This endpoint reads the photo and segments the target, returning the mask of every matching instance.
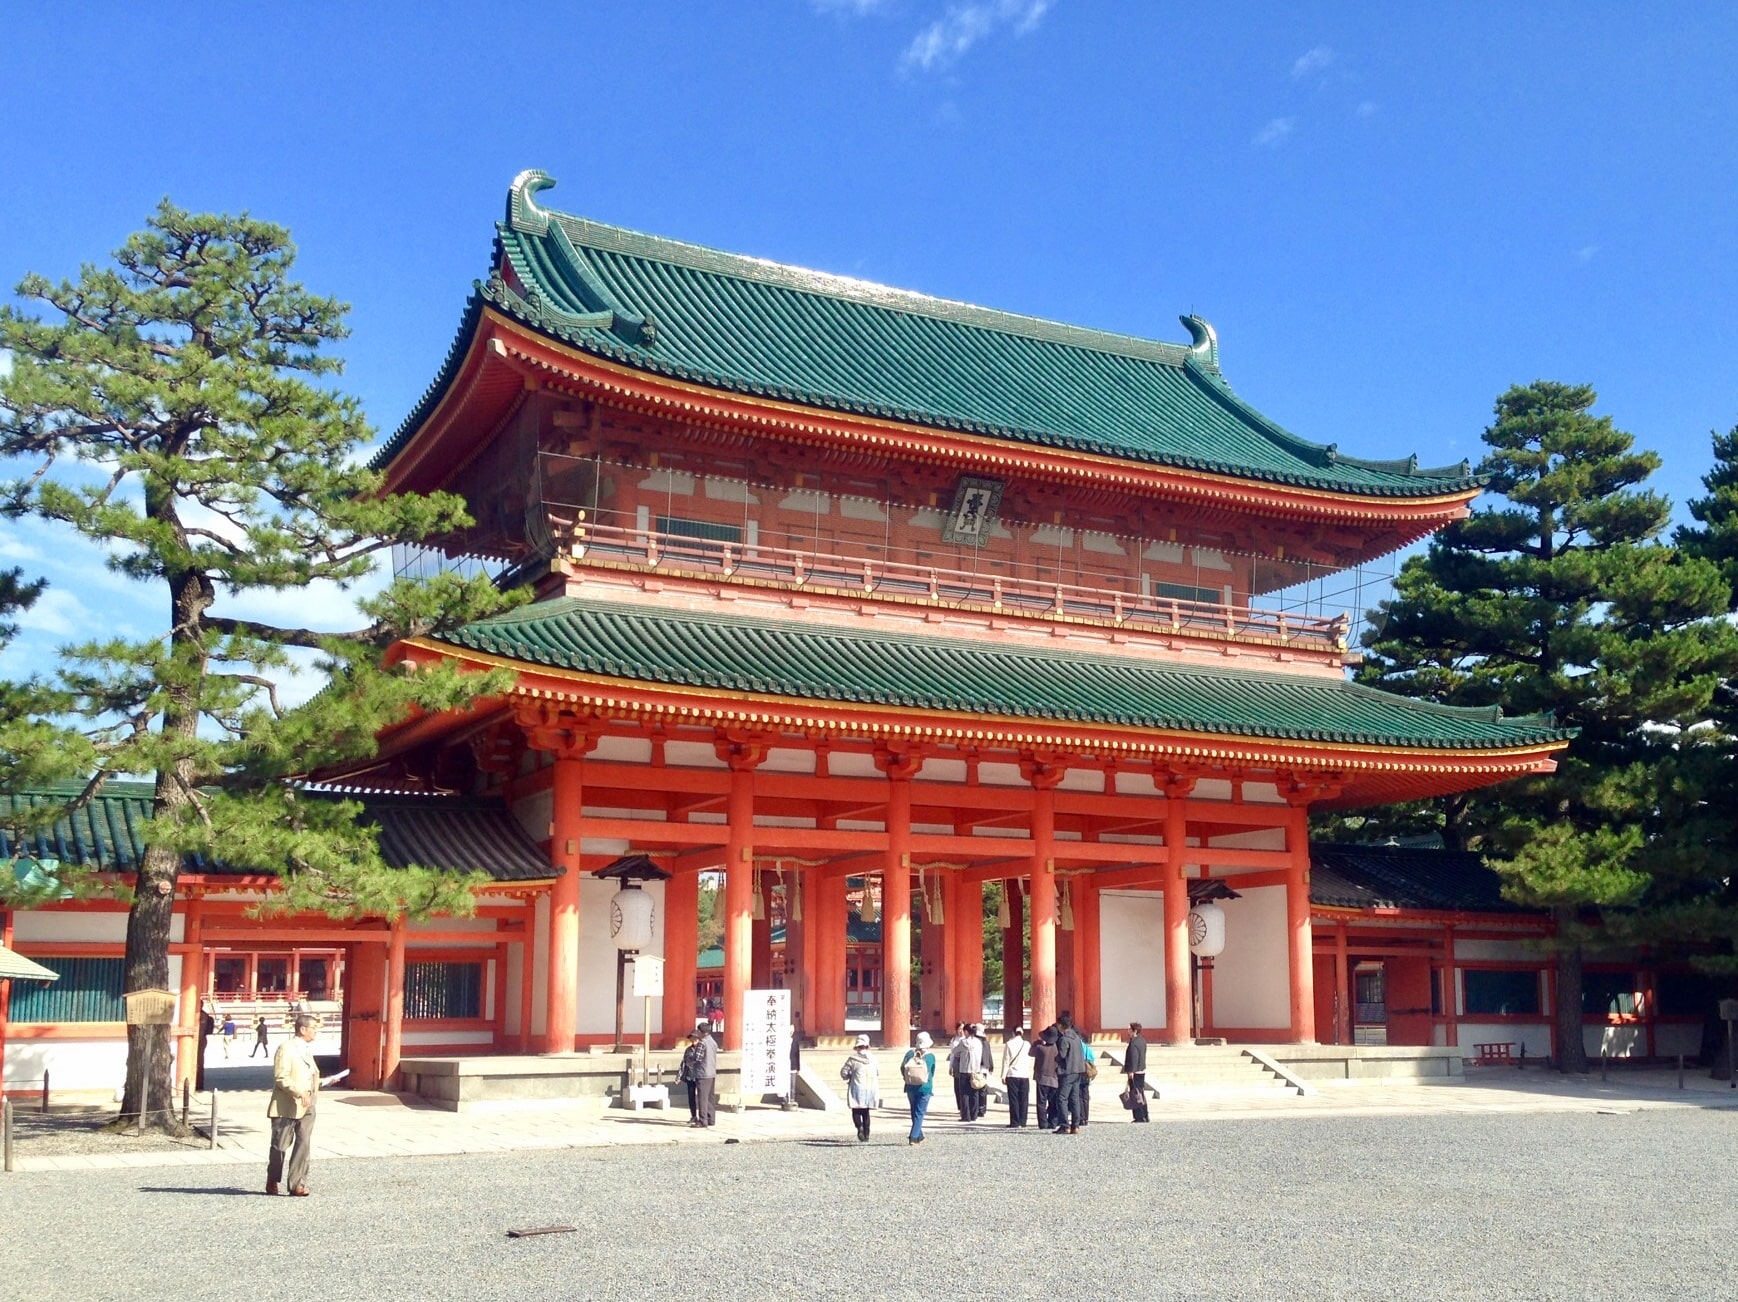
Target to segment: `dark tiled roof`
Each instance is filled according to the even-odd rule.
[[[1502,878],[1477,853],[1395,846],[1311,843],[1311,902],[1325,907],[1364,908],[1403,908],[1435,911],[1524,913],[1535,912],[1501,897]]]
[[[1504,719],[1492,709],[1452,708],[1392,695],[1339,680],[1120,659],[1106,656],[981,646],[935,637],[849,631],[829,627],[684,612],[657,612],[566,598],[537,604],[445,634],[440,640],[504,658],[629,681],[688,686],[834,702],[1341,744],[1498,750],[1557,741],[1568,736],[1539,718]]]
[[[532,197],[553,182],[532,171],[517,178],[509,199],[509,220],[498,226],[498,251],[513,283],[496,276],[472,298],[454,349],[429,393],[374,460],[386,465],[445,392],[484,304],[584,351],[633,368],[717,389],[1029,444],[1363,496],[1415,497],[1458,491],[1479,484],[1467,465],[1420,471],[1415,460],[1364,462],[1290,434],[1236,397],[1219,372],[1216,341],[1206,323],[1186,317],[1193,345],[1161,343],[1021,316],[667,240],[543,210]]]
[[[394,795],[357,797],[380,827],[380,848],[388,864],[398,869],[413,865],[453,871],[483,871],[495,881],[544,881],[554,876],[548,859],[499,802]],[[153,786],[142,782],[109,782],[93,801],[72,815],[21,836],[0,825],[0,856],[54,859],[94,870],[136,872],[145,850],[144,830],[150,816]],[[13,812],[66,801],[78,788],[58,788],[49,791],[0,795],[0,822]],[[186,871],[210,873],[254,872],[189,856]]]

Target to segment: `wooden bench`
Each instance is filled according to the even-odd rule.
[[[1510,1065],[1514,1063],[1512,1042],[1488,1042],[1474,1044],[1478,1065]]]

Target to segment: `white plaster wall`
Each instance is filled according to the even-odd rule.
[[[514,816],[533,841],[541,844],[550,839],[553,807],[553,796],[551,791],[545,790],[515,801],[512,810]]]
[[[416,944],[416,933],[420,931],[493,933],[497,928],[492,918],[463,918],[442,916],[411,922],[407,930],[406,942],[408,946]]]
[[[415,1022],[408,1022],[402,1036],[402,1044],[407,1048],[418,1045],[492,1045],[493,1034],[487,1030],[461,1031],[413,1031],[407,1028],[414,1026]]]
[[[543,1034],[547,1028],[547,983],[550,925],[549,896],[543,892],[535,899],[533,927],[537,938],[532,967],[533,986],[532,1035]]]
[[[1226,918],[1226,942],[1224,951],[1215,959],[1212,989],[1212,1023],[1220,1028],[1282,1028],[1290,1025],[1290,1012],[1285,888],[1276,886],[1245,889],[1240,899],[1222,902]]]
[[[967,776],[967,766],[964,760],[935,759],[925,759],[915,779],[926,782],[965,783]]]
[[[1695,1057],[1701,1053],[1702,1029],[1698,1024],[1669,1023],[1657,1025],[1654,1032],[1655,1054],[1662,1056],[1674,1056],[1681,1053],[1689,1057]]]
[[[1280,827],[1256,829],[1209,838],[1209,847],[1243,849],[1267,851],[1285,851],[1285,829]]]
[[[651,760],[652,744],[649,738],[639,737],[605,736],[599,738],[589,757],[601,760],[646,764]]]
[[[29,1089],[40,1083],[45,1067],[51,1075],[51,1104],[55,1093],[66,1090],[112,1090],[124,1081],[127,1043],[124,1036],[110,1039],[94,1040],[53,1039],[49,1040],[8,1040],[5,1053],[4,1078],[7,1088]]]
[[[983,762],[978,765],[978,775],[981,785],[1012,786],[1021,786],[1028,785],[1017,764],[994,762]]]
[[[1100,893],[1101,1023],[1106,1027],[1124,1026],[1134,1020],[1154,1029],[1165,1026],[1166,991],[1162,892],[1106,890]]]
[[[1642,1027],[1634,1025],[1610,1026],[1583,1026],[1583,1037],[1585,1050],[1589,1057],[1596,1060],[1602,1056],[1609,1058],[1629,1058],[1647,1056],[1646,1036]]]
[[[1458,1026],[1458,1044],[1464,1058],[1475,1059],[1477,1055],[1475,1044],[1485,1042],[1506,1042],[1516,1046],[1513,1052],[1518,1056],[1523,1044],[1528,1057],[1544,1058],[1550,1056],[1551,1032],[1548,1022],[1541,1021],[1536,1023],[1497,1023],[1487,1024],[1464,1022]]]
[[[1537,962],[1544,952],[1538,943],[1530,940],[1464,939],[1456,937],[1455,952],[1457,959],[1465,961],[1500,962],[1514,961]]]
[[[1232,797],[1232,785],[1229,779],[1200,779],[1191,793],[1192,799],[1208,801],[1230,801]]]
[[[671,766],[719,769],[728,767],[724,760],[719,759],[714,746],[709,743],[700,742],[668,741],[665,745],[666,762]]]
[[[112,912],[93,912],[21,911],[15,914],[14,940],[21,946],[30,942],[90,942],[125,944],[127,915],[124,911]]]
[[[1114,775],[1115,781],[1115,789],[1118,794],[1131,795],[1156,796],[1158,791],[1153,775],[1149,772],[1135,771],[1123,771],[1119,769]]]
[[[581,881],[577,1031],[582,1035],[609,1034],[614,1032],[616,951],[609,933],[609,903],[618,888],[615,882],[590,878]],[[664,953],[664,884],[652,881],[643,887],[654,900],[653,953]],[[644,1000],[628,997],[624,1012],[624,1033],[644,1031]],[[660,1029],[663,999],[653,999],[651,1010],[653,1029]]]
[[[784,748],[772,748],[768,753],[761,767],[764,771],[803,774],[811,774],[815,772],[815,755],[813,751]]]
[[[517,1036],[520,1032],[520,1020],[521,1005],[519,994],[523,977],[523,946],[519,944],[508,945],[507,956],[505,990],[507,996],[504,1009],[503,1028],[507,1034]]]

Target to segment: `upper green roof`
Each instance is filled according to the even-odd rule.
[[[1467,465],[1420,471],[1416,460],[1363,461],[1293,436],[1242,402],[1220,376],[1212,327],[1194,317],[1183,318],[1195,342],[1184,346],[1074,327],[667,240],[544,210],[532,196],[554,183],[538,171],[517,178],[499,234],[499,260],[508,270],[478,288],[442,374],[375,460],[388,463],[446,390],[484,303],[579,349],[645,371],[733,392],[1146,463],[1360,495],[1417,497],[1478,486]]]
[[[439,640],[505,658],[630,681],[710,688],[810,700],[1275,739],[1418,748],[1504,750],[1568,738],[1546,718],[1503,718],[1495,708],[1455,708],[1388,694],[1341,680],[977,644],[929,636],[908,636],[748,618],[658,611],[566,598],[537,604],[456,630]]]

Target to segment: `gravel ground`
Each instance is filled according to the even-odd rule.
[[[200,1127],[197,1109],[189,1119],[195,1133],[184,1139],[173,1139],[156,1130],[137,1135],[129,1132],[113,1133],[106,1129],[118,1116],[117,1108],[52,1108],[46,1115],[26,1106],[17,1106],[14,1115],[15,1153],[20,1157],[152,1153],[209,1149],[206,1133],[209,1127]]]
[[[1687,1109],[1620,1114],[1364,1117],[1096,1126],[1073,1138],[987,1127],[908,1148],[890,1115],[872,1143],[817,1141],[316,1163],[312,1198],[265,1201],[252,1168],[202,1167],[26,1173],[0,1178],[0,1225],[7,1226],[0,1297],[42,1299],[309,1297],[347,1299],[908,1297],[1467,1298],[1726,1298],[1738,1291],[1727,1182],[1738,1113]],[[574,1224],[579,1233],[507,1240],[508,1227]]]

